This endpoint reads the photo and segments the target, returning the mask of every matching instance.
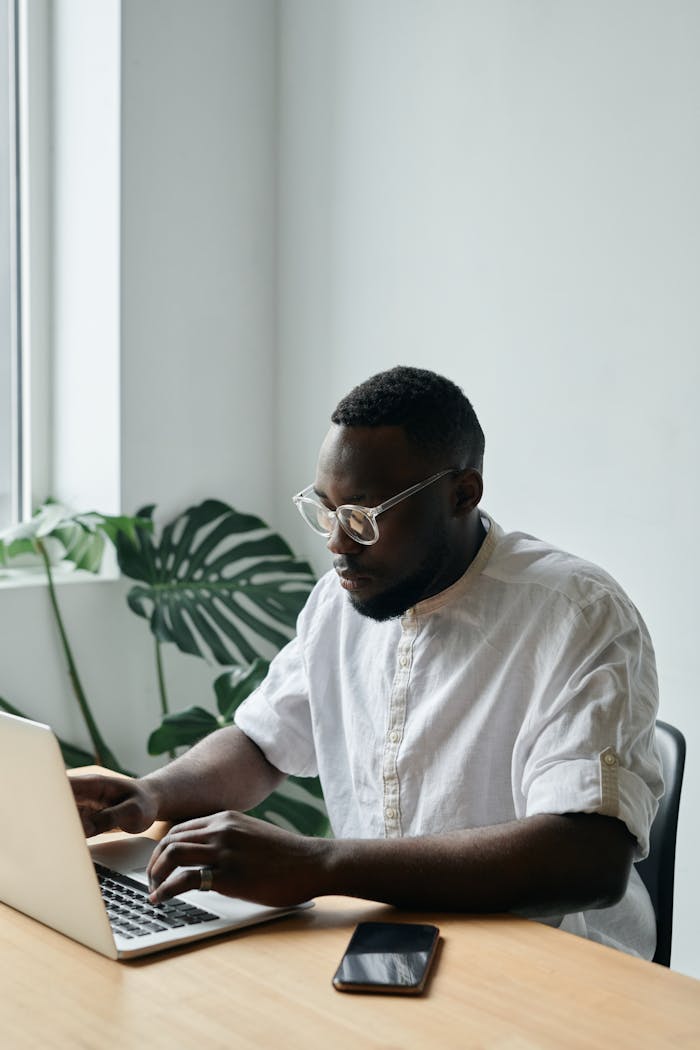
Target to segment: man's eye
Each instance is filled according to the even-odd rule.
[[[366,515],[361,511],[357,510],[353,510],[349,517],[349,523],[354,530],[361,532],[366,528],[367,522]]]

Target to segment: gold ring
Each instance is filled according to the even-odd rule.
[[[200,867],[200,880],[199,889],[202,891],[209,891],[212,889],[213,881],[213,869],[209,866]]]

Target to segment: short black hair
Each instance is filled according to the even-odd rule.
[[[351,390],[337,405],[331,417],[333,423],[348,426],[401,426],[417,448],[429,454],[447,457],[455,467],[482,469],[485,443],[484,435],[472,405],[459,387],[450,380],[429,370],[406,366],[397,366],[371,377]]]

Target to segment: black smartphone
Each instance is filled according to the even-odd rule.
[[[439,938],[439,928],[430,924],[364,922],[357,925],[333,979],[333,985],[338,991],[418,994],[423,991],[431,964],[434,958]]]

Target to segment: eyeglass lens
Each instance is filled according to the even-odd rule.
[[[336,513],[341,525],[350,536],[365,542],[375,540],[375,532],[371,520],[365,512],[359,508],[340,508],[335,514],[322,505],[313,500],[303,500],[300,504],[300,508],[305,519],[313,530],[323,535],[329,535],[333,530]]]
[[[341,508],[337,513],[342,526],[351,537],[366,541],[374,540],[376,536],[372,521],[366,513],[358,508],[345,509]]]

